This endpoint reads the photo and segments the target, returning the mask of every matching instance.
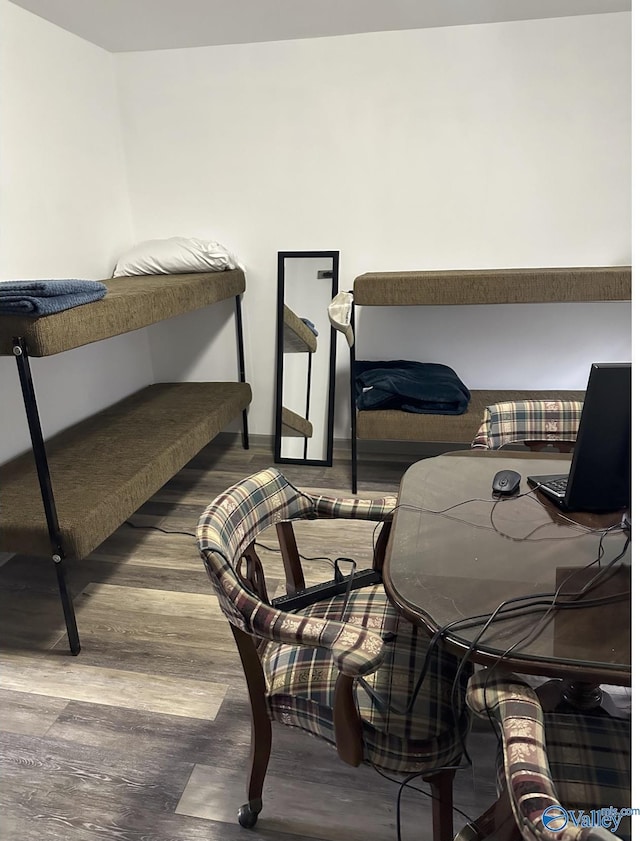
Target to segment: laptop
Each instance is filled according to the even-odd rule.
[[[593,363],[591,369],[570,470],[568,474],[527,477],[528,484],[542,493],[562,510],[602,512],[621,510],[630,507],[631,461],[631,363]]]

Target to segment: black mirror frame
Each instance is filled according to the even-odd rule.
[[[325,459],[289,458],[282,456],[282,416],[283,394],[284,344],[285,260],[289,258],[332,258],[332,281],[331,294],[327,302],[327,307],[338,291],[339,251],[278,251],[277,295],[277,342],[276,399],[274,446],[274,462],[278,464],[296,464],[314,466],[331,466],[333,459],[335,404],[336,352],[336,331],[330,327],[329,352],[329,383],[327,399],[327,435]],[[329,320],[327,315],[327,324],[329,327]]]

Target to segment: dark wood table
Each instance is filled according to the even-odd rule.
[[[570,455],[469,450],[422,460],[410,467],[403,478],[383,570],[383,579],[389,596],[405,616],[436,634],[456,622],[441,636],[445,644],[459,654],[470,652],[470,660],[487,665],[503,664],[507,669],[529,674],[563,678],[583,687],[601,684],[631,685],[630,635],[630,550],[578,599],[575,595],[624,550],[627,537],[620,529],[601,531],[620,523],[622,511],[606,515],[564,514],[527,485],[526,476],[569,472]],[[555,604],[569,602],[579,606],[559,609],[549,605],[537,612],[496,620],[476,639],[486,620],[465,628],[462,621],[478,615],[490,615],[505,601],[531,595],[553,602],[555,593]],[[492,499],[491,485],[494,474],[500,469],[515,469],[522,477],[518,498]],[[615,601],[586,607],[585,601],[611,598]]]

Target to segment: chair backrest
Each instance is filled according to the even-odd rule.
[[[253,610],[257,609],[262,595],[254,591],[249,577],[240,575],[243,556],[260,532],[276,522],[300,517],[313,510],[313,503],[288,483],[278,471],[271,469],[259,472],[239,482],[214,499],[200,517],[197,528],[197,539],[206,570],[219,600],[221,609],[233,625],[253,634],[253,623],[247,620]]]
[[[488,669],[474,675],[467,686],[467,704],[476,714],[493,720],[500,728],[504,778],[514,818],[523,838],[529,841],[614,841],[619,838],[602,826],[577,826],[568,819],[568,810],[560,803],[549,765],[546,748],[544,714],[536,693],[522,677],[508,673],[493,673]],[[597,803],[594,808],[608,805]]]
[[[330,649],[340,670],[353,675],[366,674],[378,667],[382,660],[384,645],[379,635],[363,629],[356,632],[345,623],[329,620],[316,620],[278,609],[269,603],[264,589],[261,566],[253,545],[259,534],[270,526],[292,520],[330,518],[338,517],[382,521],[390,519],[396,503],[396,497],[385,497],[374,500],[342,499],[302,492],[289,483],[274,467],[259,472],[239,482],[215,498],[200,516],[196,533],[201,556],[223,612],[233,626],[254,637],[296,644],[308,644]],[[243,561],[248,567],[243,574]]]
[[[525,444],[532,449],[540,449],[551,443],[563,451],[569,451],[576,440],[583,404],[579,401],[522,400],[520,401],[505,401],[490,405],[485,408],[482,422],[472,443],[472,448],[489,449],[498,449],[509,444]]]

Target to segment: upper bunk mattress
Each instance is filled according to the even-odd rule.
[[[629,301],[631,297],[631,268],[624,266],[584,267],[418,271],[365,273],[356,278],[353,287],[354,303],[363,306],[417,306],[521,303]]]
[[[29,354],[34,357],[48,356],[145,327],[177,315],[190,312],[240,294],[245,290],[245,276],[240,269],[204,273],[122,276],[101,281],[107,286],[107,294],[100,300],[47,316],[35,317],[0,315],[0,355],[12,355],[15,336],[24,338]]]
[[[284,304],[283,310],[284,316],[284,352],[303,352],[314,353],[317,348],[317,340],[315,335],[306,323],[294,312]]]

